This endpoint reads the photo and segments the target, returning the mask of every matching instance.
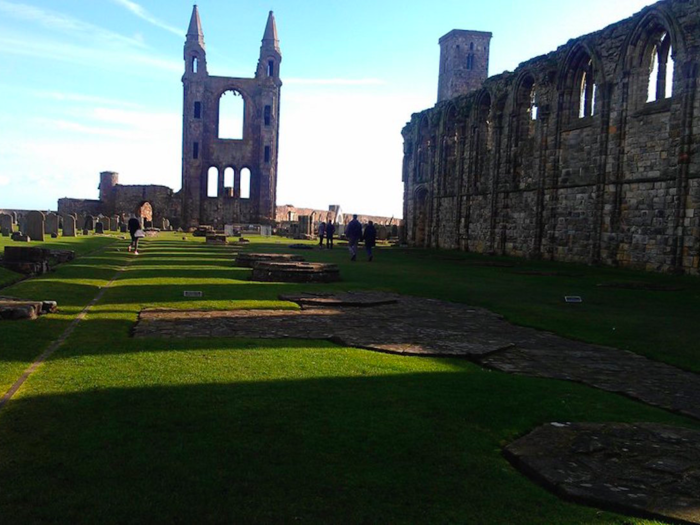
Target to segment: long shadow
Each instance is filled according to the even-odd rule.
[[[0,492],[0,512],[17,523],[289,523],[549,523],[619,523],[618,517],[556,500],[513,470],[500,455],[500,445],[544,422],[570,417],[578,420],[634,420],[683,421],[648,408],[556,385],[544,397],[534,381],[501,381],[497,376],[465,369],[447,373],[424,373],[382,377],[338,378],[140,388],[119,388],[15,400],[0,415],[0,479],[11,480]]]

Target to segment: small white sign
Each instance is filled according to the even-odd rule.
[[[583,303],[583,301],[582,297],[578,296],[567,296],[566,295],[565,300],[567,303],[573,303],[577,304],[579,303]]]
[[[203,297],[203,292],[201,291],[184,291],[184,297]]]

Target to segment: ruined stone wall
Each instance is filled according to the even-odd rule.
[[[152,206],[154,224],[161,224],[163,219],[169,219],[175,227],[179,227],[177,223],[181,213],[181,199],[169,187],[154,185],[116,185],[113,191],[114,208],[108,210],[104,215],[122,215],[127,217],[137,212],[146,202]]]
[[[58,213],[61,215],[65,214],[88,215],[96,216],[100,214],[109,215],[109,213],[103,213],[104,206],[102,201],[98,200],[67,198],[62,198],[58,200]]]
[[[659,271],[700,272],[700,158],[697,153],[700,136],[700,98],[697,81],[700,59],[700,3],[696,0],[663,0],[630,18],[596,32],[571,41],[551,53],[521,64],[515,71],[489,78],[479,91],[439,103],[436,107],[414,115],[404,130],[404,212],[407,240],[411,245],[587,263],[599,263]]]

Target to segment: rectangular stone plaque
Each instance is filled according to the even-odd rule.
[[[201,291],[184,291],[184,297],[203,297],[203,292]]]
[[[566,302],[575,304],[579,303],[583,303],[583,301],[582,297],[578,296],[566,296],[565,299]]]

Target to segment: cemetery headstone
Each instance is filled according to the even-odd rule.
[[[95,222],[94,217],[90,215],[86,215],[85,218],[83,228],[85,230],[94,230],[95,226]]]
[[[65,215],[63,219],[63,237],[76,237],[76,220],[74,216],[69,215]]]
[[[98,234],[103,234],[104,232],[104,226],[102,222],[97,222],[95,225],[95,233]]]
[[[12,216],[8,214],[0,214],[0,232],[2,236],[9,237],[12,232]]]
[[[46,216],[45,223],[45,233],[52,236],[58,236],[59,228],[59,216],[55,213],[51,212]]]
[[[118,231],[119,225],[119,217],[115,215],[116,216],[111,217],[110,224],[110,231],[114,232]]]
[[[43,213],[38,211],[32,211],[26,214],[26,220],[27,224],[25,233],[31,240],[43,242],[45,240],[44,236],[45,228],[45,217]]]

